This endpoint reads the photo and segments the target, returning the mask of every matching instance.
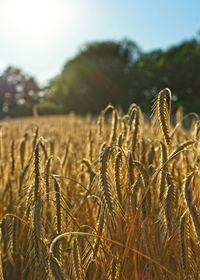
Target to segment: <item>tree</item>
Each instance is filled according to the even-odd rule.
[[[150,93],[154,93],[165,87],[168,87],[172,90],[173,98],[176,102],[175,101],[176,108],[179,104],[183,104],[187,111],[193,111],[200,112],[200,81],[199,77],[200,69],[200,44],[197,39],[193,39],[172,47],[165,51],[156,51],[143,55],[140,59],[141,70],[145,73],[148,81],[148,85],[147,87]]]
[[[137,103],[141,106],[143,110],[149,112],[151,107],[153,97],[157,92],[168,86],[172,91],[174,105],[173,108],[177,108],[181,103],[186,109],[186,111],[193,111],[200,112],[200,81],[199,77],[200,69],[200,41],[196,39],[192,39],[181,43],[166,50],[156,50],[146,53],[142,53],[135,43],[127,40],[116,42],[111,41],[87,44],[78,54],[78,55],[66,63],[61,73],[50,83],[51,101],[61,105],[61,111],[65,113],[70,111],[74,111],[78,113],[87,113],[85,112],[97,113],[109,103],[116,105],[120,105],[125,111],[131,103]]]
[[[34,78],[23,73],[21,69],[9,66],[3,73],[0,77],[0,115],[3,116],[10,115],[8,116],[28,115],[32,114],[32,109],[34,105],[37,101],[38,97],[37,93],[38,93],[40,89],[37,83]]]
[[[109,103],[116,105],[119,104],[126,110],[131,103],[137,101],[138,94],[137,89],[141,74],[136,70],[139,69],[134,66],[142,53],[135,43],[127,40],[124,40],[120,42],[115,42],[109,41],[97,43],[91,43],[86,45],[75,58],[66,63],[60,75],[59,75],[52,81],[50,86],[52,90],[52,99],[56,102],[63,104],[63,111],[67,112],[72,110],[79,113],[87,113],[85,112],[97,113]]]

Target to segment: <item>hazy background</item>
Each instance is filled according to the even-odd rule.
[[[87,113],[97,114],[109,103],[121,107],[125,112],[132,103],[138,103],[145,112],[150,113],[153,96],[164,87],[168,87],[172,90],[173,106],[174,112],[181,104],[184,108],[185,112],[194,111],[200,114],[200,0],[194,0],[159,0],[100,0],[0,0],[0,118],[8,117],[29,116],[37,113],[41,115],[52,114],[65,114],[72,111],[76,113],[85,115]]]
[[[66,61],[78,52],[79,48],[86,42],[99,40],[114,39],[118,40],[126,37],[136,41],[143,51],[147,51],[159,48],[165,48],[195,36],[200,28],[200,0],[178,0],[174,1],[170,0],[101,0],[102,1],[93,0],[0,0],[0,71],[4,69],[7,65],[14,65],[35,76],[40,82],[44,82],[52,77],[59,72]]]

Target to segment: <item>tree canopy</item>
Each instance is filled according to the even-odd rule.
[[[84,114],[88,112],[95,114],[104,108],[110,103],[120,106],[125,112],[131,103],[136,103],[140,105],[144,111],[149,111],[152,103],[153,95],[165,87],[169,87],[172,91],[173,99],[174,103],[172,108],[176,108],[180,104],[184,105],[186,111],[193,111],[200,112],[200,81],[199,77],[200,69],[200,43],[196,38],[182,43],[165,50],[156,50],[146,53],[142,52],[140,48],[131,40],[94,42],[84,45],[76,56],[70,60],[66,62],[59,75],[52,79],[48,87],[42,90],[46,93],[39,105],[38,108],[40,114],[66,113],[73,111],[80,114]],[[12,116],[19,115],[27,115],[32,113],[32,109],[38,98],[39,87],[34,78],[26,75],[19,69],[12,67],[8,67],[0,77],[0,116],[8,115]]]
[[[13,67],[9,66],[5,70],[0,77],[0,116],[4,116],[9,115],[9,116],[28,115],[32,114],[32,109],[37,99],[37,94],[39,91],[39,87],[37,83],[34,78],[23,73],[20,69]]]
[[[176,46],[169,48],[166,52],[160,51],[156,51],[143,55],[140,59],[139,63],[143,73],[145,73],[148,81],[148,90],[152,91],[157,91],[165,87],[169,87],[172,91],[174,100],[177,105],[182,104],[187,110],[191,110],[195,111],[200,112],[200,81],[199,77],[200,69],[200,43],[196,40],[189,40],[191,41],[184,42]]]
[[[200,111],[200,80],[198,74],[200,71],[200,43],[194,39],[172,47],[165,51],[157,50],[147,53],[143,53],[135,43],[129,40],[125,40],[118,42],[109,41],[103,42],[97,42],[88,44],[80,51],[78,55],[66,63],[60,74],[51,82],[50,87],[52,94],[52,100],[62,105],[63,112],[74,111],[80,113],[85,113],[87,112],[96,113],[109,103],[121,106],[125,111],[132,102],[140,104],[144,110],[150,108],[152,95],[164,87],[168,87],[172,89],[173,97],[176,107],[181,103],[185,105],[186,109]]]
[[[119,104],[123,107],[127,107],[132,99],[131,95],[133,91],[133,88],[137,82],[134,73],[134,69],[133,65],[140,55],[140,50],[133,42],[125,40],[119,43],[113,42],[112,41],[89,44],[86,45],[75,58],[66,63],[60,75],[58,76],[52,81],[51,86],[55,100],[63,105],[63,110],[67,112],[72,110],[79,113],[85,113],[89,111],[92,113],[96,113],[104,107],[111,101],[114,105]]]

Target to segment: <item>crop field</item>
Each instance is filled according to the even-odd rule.
[[[200,163],[200,122],[197,114],[183,115],[181,108],[177,110],[174,119],[170,121],[171,101],[169,89],[165,89],[157,94],[153,107],[154,111],[152,118],[147,118],[136,104],[131,105],[126,114],[110,105],[101,112],[97,118],[88,117],[82,118],[71,114],[67,116],[37,117],[28,119],[5,120],[0,123],[0,245],[0,279],[11,280],[60,280],[107,279],[111,280],[192,279],[200,279],[200,177],[199,173]],[[185,124],[189,119],[191,124],[187,129]]]

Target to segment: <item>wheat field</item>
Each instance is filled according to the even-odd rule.
[[[200,178],[199,174],[200,160],[200,123],[198,115],[194,113],[184,116],[181,109],[177,110],[174,121],[170,122],[171,98],[170,89],[163,89],[155,98],[152,118],[147,118],[136,104],[131,105],[126,115],[119,110],[110,105],[102,111],[97,119],[90,117],[81,118],[71,114],[67,116],[40,117],[1,121],[0,126],[0,215],[1,222],[0,279],[10,280],[75,279],[145,280],[156,279],[200,279]],[[190,128],[185,128],[184,123],[190,118]]]

